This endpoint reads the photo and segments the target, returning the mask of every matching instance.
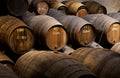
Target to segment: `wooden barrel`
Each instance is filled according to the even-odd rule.
[[[77,1],[69,0],[71,1],[63,1],[63,2],[68,8],[71,14],[75,14],[75,15],[80,17],[84,16],[88,14],[87,9],[85,5]]]
[[[53,9],[50,9],[48,15],[49,15],[55,18],[60,22],[63,24],[66,29],[68,33],[70,44],[71,42],[74,46],[79,47],[80,45],[84,46],[88,46],[94,41],[95,37],[95,30],[93,26],[91,26],[93,25],[83,19],[76,16],[67,15],[61,14],[62,13],[58,11]]]
[[[38,48],[39,50],[41,46],[43,50],[44,47],[44,49],[48,49],[46,48],[53,50],[59,50],[61,49],[66,45],[67,41],[67,33],[65,29],[61,23],[59,22],[54,18],[47,15],[40,15],[36,16],[29,16],[27,17],[23,16],[23,20],[31,27],[36,37],[36,44],[35,44]]]
[[[88,13],[91,14],[107,14],[107,10],[106,7],[99,3],[95,1],[84,1],[86,2],[82,2],[88,9]]]
[[[28,5],[27,1],[25,0],[5,0],[5,1],[7,5],[6,5],[8,10],[11,14],[16,16],[20,16],[27,11],[29,6]]]
[[[16,53],[21,54],[22,54],[29,50],[33,47],[34,42],[34,38],[31,30],[27,25],[20,20],[15,17],[11,16],[7,15],[9,16],[1,16],[0,19],[0,44],[1,44],[3,49],[6,50],[10,49],[11,50]]]
[[[111,50],[116,51],[114,52],[120,53],[120,42],[118,42],[114,44],[111,48]]]
[[[18,76],[11,70],[10,70],[2,64],[0,62],[0,77],[3,78],[18,78]]]
[[[95,76],[85,67],[77,61],[71,57],[65,54],[59,52],[51,51],[31,51],[27,53],[20,57],[17,61],[15,65],[15,71],[18,75],[21,78],[95,78]]]
[[[108,13],[107,15],[113,18],[118,20],[119,22],[120,20],[120,13]]]
[[[69,10],[67,6],[61,2],[57,1],[56,1],[52,3],[51,2],[50,7],[61,11],[65,14],[69,14]]]
[[[108,49],[94,48],[82,47],[84,48],[79,48],[70,54],[72,56],[75,58],[84,65],[88,67],[92,72],[96,74],[98,78],[120,78],[120,73],[119,75],[120,71],[120,68],[119,70],[120,64],[120,54],[114,52]]]
[[[7,67],[8,68],[13,70],[14,62],[6,55],[4,53],[0,52],[0,63]]]
[[[41,15],[46,15],[48,12],[50,7],[49,6],[47,2],[40,0],[33,0],[33,2],[31,4],[32,8],[33,6],[33,11],[36,12]],[[30,0],[28,0],[28,1],[29,1]]]
[[[96,29],[97,31],[97,33],[95,41],[100,44],[104,47],[108,48],[112,46],[114,44],[120,41],[120,22],[117,20],[113,19],[113,18],[103,14],[89,14],[91,15],[87,15],[83,17],[83,18],[89,22],[91,22]]]

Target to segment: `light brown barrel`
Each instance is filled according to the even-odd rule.
[[[119,22],[120,20],[120,13],[108,13],[107,15],[113,18],[118,20]]]
[[[4,0],[7,8],[9,12],[13,15],[17,16],[21,16],[23,14],[27,11],[29,6],[26,0]],[[3,4],[4,4],[4,3],[3,2]],[[3,8],[4,8],[4,7],[3,6]]]
[[[83,48],[79,48],[70,54],[72,56],[75,58],[84,65],[89,68],[92,72],[96,74],[98,78],[120,78],[120,73],[119,75],[120,71],[120,68],[119,70],[120,64],[120,54],[114,52],[108,49],[95,48],[81,47]]]
[[[6,55],[4,53],[0,52],[0,63],[7,67],[8,68],[13,70],[14,62]]]
[[[65,14],[69,14],[69,10],[67,6],[61,2],[57,1],[54,2],[50,4],[50,7],[58,10],[59,10]]]
[[[65,54],[59,52],[51,51],[31,51],[27,53],[20,57],[17,61],[15,65],[15,71],[18,75],[21,78],[95,78],[95,76],[85,67],[77,61],[71,57]]]
[[[103,14],[89,14],[91,15],[87,15],[83,17],[83,18],[89,22],[91,22],[96,29],[97,31],[97,33],[95,41],[100,44],[104,47],[109,48],[114,44],[120,41],[120,22],[117,20],[113,19],[113,18]]]
[[[74,46],[75,48],[75,46],[78,47],[81,45],[84,46],[88,46],[94,41],[95,37],[95,30],[91,23],[88,22],[83,19],[76,16],[67,15],[61,14],[62,13],[53,9],[50,9],[49,13],[47,14],[55,18],[63,24],[66,29],[68,33],[70,44],[71,42]]]
[[[39,15],[37,16],[29,16],[27,17],[23,16],[23,20],[31,27],[36,37],[36,44],[35,44],[38,48],[38,49],[42,48],[41,49],[45,48],[44,49],[59,50],[61,49],[66,45],[67,41],[67,33],[65,29],[61,23],[59,22],[54,18],[47,15]]]
[[[0,77],[3,78],[20,78],[14,73],[16,72],[14,72],[11,70],[10,70],[2,64],[0,62]]]
[[[114,44],[111,48],[111,50],[116,51],[114,52],[120,53],[120,42],[118,42]]]
[[[8,16],[10,15],[6,16],[1,16],[0,19],[0,43],[2,46],[4,50],[8,50],[8,49],[13,51],[14,52],[19,54],[23,54],[28,51],[33,47],[34,41],[34,37],[30,28],[23,22],[17,18],[12,16]]]
[[[84,1],[86,2],[82,2],[87,8],[88,9],[88,13],[91,14],[107,14],[107,10],[106,7],[99,3],[95,1]]]
[[[80,17],[84,16],[88,14],[86,6],[80,2],[72,0],[68,1],[63,1],[63,2],[68,8],[71,14],[75,14],[75,15]]]

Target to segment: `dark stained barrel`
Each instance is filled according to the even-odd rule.
[[[106,7],[99,3],[95,1],[84,1],[86,2],[82,2],[87,8],[88,9],[88,13],[91,14],[107,14],[107,10]]]
[[[13,15],[18,16],[20,16],[27,11],[29,6],[28,5],[27,1],[25,0],[4,0],[8,11]],[[1,0],[1,1],[2,1],[3,0]],[[3,6],[3,8],[4,8],[4,7]]]
[[[96,74],[98,78],[120,78],[120,73],[119,75],[120,71],[120,68],[119,70],[120,64],[120,54],[114,52],[108,49],[95,48],[81,47],[83,48],[79,48],[70,54],[72,56],[75,58],[84,65],[89,68],[92,72]]]
[[[18,78],[18,76],[14,73],[16,72],[14,72],[11,70],[10,70],[2,64],[0,62],[0,78]]]
[[[59,22],[54,18],[47,15],[29,16],[31,15],[29,15],[27,16],[28,13],[25,13],[27,14],[23,16],[23,20],[31,27],[33,31],[35,36],[36,36],[36,43],[35,45],[40,49],[41,46],[43,50],[43,48],[46,49],[48,49],[46,48],[53,50],[59,50],[61,49],[66,45],[67,41],[67,33],[65,29],[61,23]]]
[[[75,15],[80,17],[84,16],[88,14],[86,6],[80,2],[72,0],[68,1],[63,1],[63,2],[68,8],[71,14],[75,14]]]
[[[71,44],[77,47],[84,46],[88,46],[94,41],[95,37],[95,30],[93,26],[91,26],[93,25],[83,19],[79,17],[75,16],[67,15],[62,14],[61,12],[53,9],[50,9],[48,15],[49,15],[55,18],[63,24],[66,29],[68,33],[70,43],[73,43]]]
[[[21,78],[96,78],[89,70],[77,61],[71,57],[65,54],[59,52],[51,51],[31,51],[27,53],[20,57],[17,61],[15,65],[15,71],[18,75]]]
[[[50,7],[61,11],[65,14],[69,14],[69,10],[67,6],[61,2],[57,1],[56,1],[52,3],[51,2]]]
[[[32,11],[36,12],[38,14],[42,15],[46,15],[48,13],[49,9],[50,8],[48,3],[42,0],[32,0],[31,4],[28,5],[31,7],[32,7]],[[29,2],[30,0],[27,1]]]
[[[118,20],[119,22],[120,20],[120,13],[108,13],[107,15],[113,18]]]
[[[83,18],[89,22],[91,22],[96,29],[97,31],[97,33],[95,41],[104,47],[109,48],[116,43],[120,41],[120,22],[117,20],[113,19],[113,18],[103,14],[89,14],[91,15],[87,15],[83,17]]]
[[[5,50],[9,50],[8,49],[13,51],[14,52],[19,54],[23,54],[27,51],[28,51],[33,47],[34,41],[34,37],[30,28],[22,21],[15,17],[11,16],[7,15],[9,16],[0,16],[0,44],[1,44],[3,49]]]
[[[7,67],[8,68],[13,70],[14,62],[6,55],[4,53],[0,52],[0,63]]]

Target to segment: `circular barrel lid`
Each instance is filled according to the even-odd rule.
[[[36,6],[37,13],[41,15],[46,15],[48,13],[49,9],[49,5],[45,2],[41,1],[42,2],[38,2]]]
[[[95,37],[95,32],[92,26],[90,25],[86,25],[82,27],[77,35],[77,36],[79,40],[80,44],[86,46],[84,45],[88,45],[94,41]]]
[[[55,26],[51,28],[50,28],[47,33],[46,38],[46,43],[49,48],[53,50],[59,50],[65,46],[67,41],[67,34],[65,30],[61,27],[59,26]]]
[[[8,39],[9,43],[9,45],[11,49],[15,52],[19,54],[23,54],[28,51],[33,47],[34,42],[34,38],[32,33],[30,29],[26,27],[22,26],[24,27],[21,26],[20,27],[16,27],[11,33],[9,37],[9,41]]]
[[[109,43],[114,44],[120,41],[120,24],[119,23],[115,23],[111,25],[108,30],[107,34],[107,38]]]

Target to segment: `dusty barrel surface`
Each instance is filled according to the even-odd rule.
[[[86,2],[82,2],[87,8],[88,9],[88,13],[91,14],[107,14],[107,10],[106,7],[99,3],[95,1],[84,1]]]
[[[0,62],[0,77],[3,78],[20,78],[11,70],[10,70],[2,64]]]
[[[117,20],[113,19],[113,18],[103,14],[89,14],[91,15],[87,15],[83,17],[83,18],[89,22],[91,22],[96,29],[97,31],[97,33],[95,41],[98,43],[99,43],[104,47],[110,46],[120,41],[120,22]]]
[[[0,53],[0,63],[7,67],[7,68],[12,69],[13,69],[14,63],[8,56],[1,52]]]
[[[26,0],[1,0],[0,2],[1,8],[0,9],[1,11],[5,11],[11,13],[11,14],[16,16],[20,16],[28,10],[28,4]],[[22,5],[22,6],[21,7],[21,5]]]
[[[116,51],[114,52],[120,53],[120,42],[118,42],[114,44],[111,48],[111,50]]]
[[[119,22],[120,20],[120,13],[108,13],[107,15],[113,18],[118,20]]]
[[[70,55],[74,57],[75,58],[84,65],[87,66],[91,71],[92,69],[92,72],[96,74],[98,78],[120,78],[120,73],[119,75],[120,71],[119,67],[120,65],[120,54],[114,52],[108,49],[94,48],[90,48],[82,47],[84,48],[80,48],[71,53]]]
[[[27,0],[31,11],[33,11],[37,13],[38,14],[42,15],[46,15],[49,10],[49,8],[50,8],[48,3],[46,1],[42,0]]]
[[[86,6],[80,2],[72,0],[68,1],[63,1],[63,2],[68,8],[71,14],[75,14],[75,15],[80,17],[84,16],[88,14]]]
[[[93,26],[91,26],[93,25],[83,19],[76,16],[66,15],[60,13],[62,12],[58,11],[54,10],[55,9],[50,9],[49,13],[47,14],[55,18],[60,22],[63,24],[66,29],[68,33],[69,39],[71,43],[76,45],[77,46],[81,46],[79,45],[85,46],[89,46],[87,45],[91,44],[91,42],[93,42],[95,38],[95,30]]]
[[[12,16],[1,16],[0,19],[0,44],[1,44],[3,49],[5,50],[9,49],[16,53],[21,54],[22,54],[29,50],[33,47],[34,42],[34,38],[31,30],[26,24],[17,18]]]
[[[50,3],[50,7],[61,11],[65,14],[69,14],[69,10],[67,6],[61,2],[57,1],[56,1],[52,3]]]
[[[71,57],[65,54],[57,52],[51,51],[31,51],[27,53],[20,57],[17,61],[15,65],[15,71],[18,75],[21,78],[96,78],[87,68],[82,65],[77,61]]]
[[[37,41],[36,45],[40,48],[40,46],[43,48],[48,48],[52,50],[59,50],[61,49],[66,45],[67,41],[67,33],[65,29],[62,24],[52,17],[51,17],[47,15],[39,15],[37,16],[30,16],[30,19],[29,17],[27,18],[23,16],[23,20],[31,27],[36,37],[36,43]]]

